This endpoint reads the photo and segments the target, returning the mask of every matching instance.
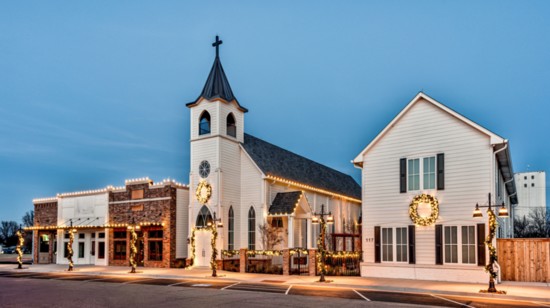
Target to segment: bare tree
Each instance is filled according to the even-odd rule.
[[[528,219],[524,216],[520,218],[516,218],[515,217],[513,226],[514,228],[514,237],[519,238],[523,238],[528,237],[529,232],[528,227],[529,227],[529,223]]]
[[[4,244],[8,246],[16,245],[17,241],[17,237],[15,235],[18,229],[19,225],[14,221],[1,221],[0,224],[0,241]]]
[[[22,219],[23,225],[26,227],[30,227],[34,225],[34,212],[32,209],[31,211],[27,211],[24,215]]]
[[[530,220],[529,229],[529,233],[530,237],[547,237],[550,230],[549,227],[549,223],[547,219],[547,215],[545,213],[545,209],[541,208],[533,208],[529,214],[529,222]]]
[[[262,242],[262,246],[264,250],[272,250],[275,246],[279,244],[283,241],[282,234],[282,228],[278,227],[275,227],[268,223],[265,223],[259,226],[260,235]]]

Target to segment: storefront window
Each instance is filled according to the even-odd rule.
[[[125,231],[115,231],[114,234],[114,254],[113,259],[116,260],[126,260],[127,256],[126,249],[127,251],[127,232]]]
[[[162,248],[163,244],[162,240],[163,236],[163,230],[152,230],[148,232],[148,247],[149,245],[148,254],[149,252],[148,259],[150,261],[162,261]]]

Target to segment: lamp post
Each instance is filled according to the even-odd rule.
[[[76,229],[73,228],[73,222],[71,218],[70,223],[70,227],[68,232],[69,234],[69,241],[67,244],[67,257],[69,264],[68,272],[69,271],[73,271],[74,264],[72,258],[73,254],[73,250],[72,248],[74,241],[74,232],[76,232]]]
[[[495,236],[497,224],[496,216],[493,210],[493,206],[491,203],[491,193],[488,194],[488,206],[480,206],[477,203],[473,213],[473,218],[479,218],[483,217],[482,213],[480,208],[487,208],[488,221],[489,229],[489,234],[486,238],[484,243],[487,247],[489,251],[489,263],[485,267],[486,271],[490,273],[489,286],[486,292],[491,293],[498,293],[495,286],[495,278],[498,276],[493,267],[495,262],[497,261],[497,254],[496,249],[493,245],[493,240]],[[504,218],[509,217],[508,212],[503,201],[501,206],[498,211],[498,216]]]
[[[325,213],[324,203],[321,206],[321,212],[314,212],[312,219],[312,224],[320,224],[320,234],[318,240],[318,251],[320,255],[321,266],[320,277],[319,282],[325,282],[326,267],[325,266],[326,245],[325,241],[326,225],[329,224],[333,224],[334,220],[330,211]],[[325,220],[325,216],[328,218]]]
[[[128,225],[127,229],[130,230],[131,234],[131,239],[130,244],[131,242],[130,253],[130,261],[131,269],[130,273],[136,273],[136,268],[137,264],[136,260],[137,252],[136,241],[137,243],[137,234],[134,230],[140,230],[140,226],[135,224],[135,220],[133,216],[132,219],[132,224]]]
[[[208,221],[207,224],[208,228],[210,228],[212,233],[211,243],[212,247],[211,262],[210,261],[212,272],[212,277],[217,277],[217,265],[216,261],[217,255],[216,241],[217,237],[217,228],[223,228],[223,223],[221,218],[216,218],[216,214],[214,211],[212,221]]]
[[[18,255],[17,258],[18,265],[17,269],[23,269],[22,264],[23,263],[22,260],[23,253],[22,248],[24,244],[24,239],[22,229],[22,227],[20,223],[19,228],[16,234],[18,238],[18,244],[16,248],[16,251]]]

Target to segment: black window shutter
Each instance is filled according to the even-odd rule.
[[[443,265],[443,226],[441,225],[435,225],[435,263],[438,265]]]
[[[481,224],[477,224],[477,247],[478,253],[477,251],[478,259],[478,266],[485,266],[486,260],[485,238],[485,225],[486,224],[482,223]]]
[[[401,158],[400,161],[400,193],[404,193],[407,191],[406,188],[406,158]]]
[[[380,226],[375,226],[374,229],[375,250],[375,263],[380,263],[381,261],[381,232]]]
[[[408,233],[409,253],[409,264],[414,264],[416,263],[415,252],[415,225],[409,225],[408,228]]]
[[[437,189],[440,190],[444,190],[445,182],[444,162],[444,155],[444,153],[437,154]]]

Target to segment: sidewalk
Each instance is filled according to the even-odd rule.
[[[304,285],[351,288],[356,289],[370,289],[382,291],[391,291],[421,293],[490,297],[506,299],[530,300],[550,303],[550,284],[546,283],[507,282],[497,285],[497,290],[507,291],[507,295],[478,293],[479,290],[487,288],[487,284],[462,283],[435,281],[377,278],[329,276],[325,279],[333,281],[329,283],[321,283],[317,282],[319,278],[314,276],[291,276],[242,273],[229,272],[218,270],[218,278],[211,277],[211,270],[207,268],[179,269],[151,268],[138,268],[135,277],[162,278],[182,278],[231,280],[237,282],[273,282],[297,285]],[[129,275],[130,267],[80,265],[76,265],[73,273],[81,275]],[[25,265],[26,271],[39,272],[66,272],[67,265],[46,264],[48,265]],[[13,265],[0,264],[0,271],[15,270]]]

